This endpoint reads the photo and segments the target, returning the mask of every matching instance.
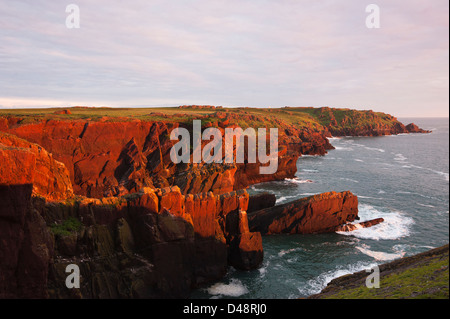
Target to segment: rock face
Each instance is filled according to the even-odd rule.
[[[49,200],[60,200],[72,197],[73,195],[72,185],[69,178],[69,172],[63,164],[53,159],[53,156],[40,146],[14,136],[0,132],[0,184],[11,185],[20,185],[28,183],[33,185],[33,194],[42,196]]]
[[[276,197],[274,194],[266,193],[262,193],[264,194],[259,194],[250,196],[249,201],[248,210],[247,208],[247,213],[251,213],[265,208],[269,208],[275,206],[276,202]]]
[[[340,226],[339,225],[336,229],[336,231],[341,232],[350,232],[359,229],[364,228],[368,228],[379,224],[384,222],[384,220],[383,218],[380,218],[376,219],[368,221],[355,224],[347,224]]]
[[[244,191],[228,193],[223,195],[203,194],[183,196],[178,187],[157,190],[147,189],[120,198],[86,199],[74,204],[66,204],[56,203],[45,205],[42,214],[49,225],[55,222],[62,223],[65,219],[72,217],[83,221],[78,231],[69,236],[56,236],[55,259],[49,273],[51,297],[70,297],[64,283],[65,274],[64,269],[69,263],[76,263],[80,266],[83,283],[79,292],[83,298],[166,298],[187,297],[191,289],[222,278],[226,272],[228,264],[243,269],[255,269],[262,261],[262,242],[260,234],[249,233],[246,218],[235,219],[236,214],[243,215],[248,204],[248,194]],[[239,240],[239,245],[235,246],[235,240]]]
[[[41,216],[32,208],[30,199],[33,187],[31,183],[20,185],[0,185],[0,298],[47,298],[47,275],[53,253],[53,243],[50,235]]]
[[[14,186],[0,185],[0,255],[2,262],[0,269],[0,297],[16,298],[186,298],[191,289],[220,279],[225,275],[228,265],[243,269],[255,269],[262,261],[262,240],[260,234],[249,233],[245,210],[248,204],[248,194],[244,191],[215,195],[211,193],[184,197],[178,187],[154,190],[148,188],[127,196],[98,199],[80,198],[62,202],[47,202],[41,197],[31,198],[32,184]],[[73,263],[80,268],[81,282],[80,289],[69,290],[65,285],[66,267]],[[77,228],[64,228],[68,220],[76,220]]]
[[[289,203],[268,208],[253,212],[248,214],[249,226],[251,231],[258,232],[264,235],[287,233],[292,234],[308,234],[315,233],[334,232],[338,226],[354,221],[358,216],[358,198],[350,192],[343,192],[341,193],[331,192],[305,198]]]
[[[143,187],[163,188],[169,186],[178,186],[184,195],[202,193],[212,191],[215,195],[245,188],[252,184],[294,177],[297,170],[296,163],[301,154],[324,155],[328,149],[333,149],[324,135],[311,129],[301,129],[280,121],[274,124],[283,126],[279,138],[280,152],[278,159],[278,171],[274,174],[260,174],[260,164],[245,163],[239,164],[212,164],[208,165],[198,164],[174,165],[170,158],[170,151],[175,142],[169,139],[170,132],[180,124],[176,122],[157,122],[123,119],[110,122],[106,119],[97,121],[71,120],[37,120],[32,123],[25,123],[22,118],[9,117],[0,119],[0,130],[14,135],[41,146],[54,155],[55,159],[65,164],[69,172],[75,194],[95,198],[101,198],[105,196],[118,196],[138,191]],[[232,115],[222,115],[219,111],[216,116],[221,120],[220,124],[236,120]]]
[[[29,143],[13,137],[0,134],[0,157],[0,298],[47,298],[47,274],[53,254],[53,242],[44,220],[31,204],[32,193],[47,196],[52,199],[70,193],[71,188],[60,179],[61,166],[52,160],[48,153]]]

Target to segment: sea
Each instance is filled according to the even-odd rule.
[[[266,192],[275,194],[279,204],[316,194],[332,191],[340,192],[348,190],[358,196],[360,222],[377,218],[384,218],[385,222],[370,228],[356,230],[352,232],[308,235],[281,235],[263,236],[264,260],[261,268],[251,271],[239,271],[231,267],[223,280],[194,291],[190,298],[199,299],[282,299],[303,298],[320,292],[334,278],[359,271],[371,269],[375,266],[441,246],[449,243],[449,118],[398,118],[401,122],[407,124],[413,122],[422,128],[432,130],[432,134],[406,134],[378,137],[352,137],[330,138],[330,142],[336,148],[324,156],[302,156],[297,163],[298,170],[295,178],[253,185],[247,190],[251,195]]]

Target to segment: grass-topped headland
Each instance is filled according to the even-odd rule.
[[[344,135],[352,130],[362,134],[369,130],[379,131],[379,135],[383,135],[393,128],[396,134],[403,125],[394,116],[387,114],[370,110],[356,110],[345,108],[315,107],[256,108],[250,107],[235,107],[231,108],[208,106],[188,105],[190,106],[170,107],[140,108],[79,107],[60,108],[22,109],[0,109],[0,117],[19,117],[20,121],[16,124],[26,124],[38,122],[45,120],[73,120],[111,122],[131,121],[136,120],[166,122],[175,122],[188,125],[195,119],[201,119],[203,125],[208,126],[223,125],[221,126],[236,125],[243,128],[250,127],[281,127],[293,125],[297,128],[305,128],[320,131],[327,129],[336,135]]]

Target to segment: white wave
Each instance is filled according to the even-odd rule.
[[[286,250],[281,250],[278,254],[279,257],[281,257],[287,254],[298,251],[303,250],[300,248],[294,248]]]
[[[420,203],[415,203],[418,205],[424,207],[435,208],[435,206],[431,205],[424,204]]]
[[[356,195],[360,198],[367,199],[385,200],[383,199],[385,198],[368,197],[370,196]]]
[[[335,146],[335,150],[346,151],[353,151],[353,148],[349,147],[347,147]]]
[[[308,183],[313,183],[313,181],[308,179],[306,180],[301,179],[297,178],[290,179],[288,178],[284,180],[291,183],[301,184]]]
[[[327,139],[330,141],[336,140],[340,140],[342,138],[340,137],[328,137]]]
[[[316,155],[302,154],[300,158],[318,158],[323,156],[320,155]]]
[[[302,172],[312,172],[315,173],[320,171],[313,169],[312,169],[301,169]]]
[[[283,202],[289,199],[294,198],[297,196],[283,196],[281,197],[276,200],[276,204],[282,203]]]
[[[354,159],[354,161],[361,162],[366,162],[364,160],[358,159]]]
[[[395,154],[394,161],[396,161],[403,162],[407,160],[407,159],[404,155],[399,153],[400,154]]]
[[[229,284],[221,283],[217,283],[212,286],[211,287],[206,289],[209,294],[217,296],[218,295],[228,296],[233,297],[238,297],[248,293],[249,292],[247,288],[243,285],[241,281],[237,279],[231,279],[230,283]]]
[[[302,193],[298,195],[302,196],[313,196],[318,194],[320,193]]]
[[[400,238],[410,236],[410,227],[414,224],[414,220],[403,213],[396,211],[383,211],[378,208],[375,208],[369,205],[361,204],[359,210],[360,222],[372,220],[378,218],[383,218],[384,222],[368,228],[359,229],[349,232],[336,232],[339,234],[349,236],[354,236],[361,239],[384,240],[395,240]]]
[[[397,259],[402,257],[406,254],[404,252],[394,253],[390,253],[373,251],[367,248],[359,247],[355,247],[364,254],[369,256],[373,258],[378,261],[389,261]]]
[[[348,181],[356,183],[359,183],[359,181],[348,178],[339,178],[342,180]]]
[[[382,190],[379,190],[378,194],[385,194],[386,192]]]
[[[321,292],[327,285],[330,282],[334,279],[342,276],[365,270],[371,269],[377,265],[376,263],[362,262],[357,262],[357,263],[345,266],[338,266],[333,270],[323,273],[314,279],[310,280],[306,282],[305,286],[297,288],[299,292],[302,296],[309,296]]]
[[[268,260],[264,261],[262,266],[258,269],[261,278],[265,277],[265,276],[267,272],[268,267],[270,263],[270,261],[266,261]]]
[[[435,170],[433,169],[423,167],[410,164],[412,165],[405,165],[402,167],[409,168],[415,168],[425,170],[427,170],[439,175],[443,176],[448,183],[449,179],[449,173],[444,172]]]
[[[434,172],[440,175],[444,176],[445,179],[448,183],[449,181],[449,173],[437,171],[431,170]]]
[[[368,150],[379,151],[377,152],[385,153],[385,150],[380,148],[374,148],[365,146],[364,148]]]

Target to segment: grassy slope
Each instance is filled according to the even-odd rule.
[[[403,258],[384,265],[380,265],[380,288],[376,288],[368,289],[365,284],[365,280],[370,274],[365,271],[341,277],[334,280],[319,294],[310,298],[329,299],[449,299],[449,246],[447,245],[415,256]]]

